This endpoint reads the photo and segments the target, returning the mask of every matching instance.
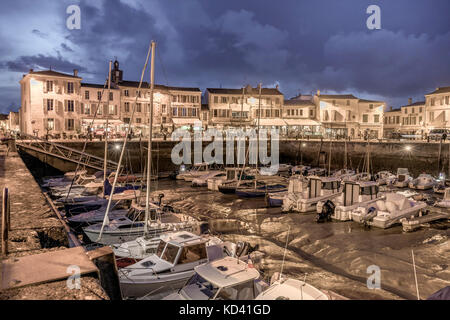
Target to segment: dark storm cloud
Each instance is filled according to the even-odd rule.
[[[48,38],[48,34],[40,31],[41,30],[35,29],[33,29],[32,31],[32,35],[33,34],[41,38]]]
[[[70,52],[74,52],[74,50],[69,47],[69,46],[64,43],[61,43],[61,48],[65,51]]]
[[[20,56],[14,60],[8,61],[3,62],[1,65],[5,67],[11,71],[23,72],[27,72],[31,69],[48,69],[50,68],[57,71],[64,72],[72,73],[73,69],[77,69],[80,71],[87,71],[84,67],[66,60],[59,55],[56,57],[39,54],[32,56]]]
[[[26,32],[33,38],[29,41],[18,34],[0,49],[3,69],[25,72],[30,68],[52,68],[68,72],[77,67],[84,80],[102,82],[106,76],[108,60],[118,58],[126,79],[138,81],[150,40],[157,40],[156,76],[157,82],[171,85],[207,87],[239,87],[248,83],[255,85],[260,81],[266,86],[278,85],[287,98],[300,92],[309,93],[319,89],[323,92],[347,92],[363,97],[376,97],[384,99],[391,105],[398,106],[411,97],[418,99],[435,87],[450,85],[450,27],[448,21],[450,2],[446,0],[425,1],[389,0],[347,0],[309,1],[287,0],[281,2],[260,0],[232,1],[189,0],[185,1],[121,1],[117,0],[91,1],[82,0],[77,2],[82,10],[81,30],[69,30],[65,27],[66,9],[73,1],[46,2],[14,1],[1,13],[0,25],[5,32],[0,35],[0,40],[15,30],[14,25],[18,21],[34,21]],[[382,30],[371,31],[366,28],[366,8],[374,3],[381,7]],[[14,50],[16,40],[29,44],[29,50],[24,54],[24,46]],[[11,93],[0,90],[0,95],[9,97]],[[17,89],[17,102],[21,93]]]

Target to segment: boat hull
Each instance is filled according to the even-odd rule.
[[[194,269],[174,274],[152,276],[145,280],[135,279],[129,279],[125,277],[121,277],[120,282],[121,291],[123,297],[133,298],[142,297],[146,295],[152,296],[153,295],[160,295],[166,293],[172,292],[181,288],[185,284],[188,279],[194,275]]]

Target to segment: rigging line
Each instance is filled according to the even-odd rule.
[[[128,141],[129,131],[131,127],[133,120],[137,103],[138,98],[138,94],[136,94],[136,98],[133,105],[131,116],[129,122],[127,127],[126,125],[126,132],[125,137],[120,156],[118,165],[118,169],[120,168],[122,161],[125,149]],[[114,182],[113,183],[112,188],[104,218],[100,232],[98,240],[100,240],[103,233],[104,227],[107,223],[109,224],[108,214],[109,212],[115,188],[117,182],[118,174],[116,174],[114,178]],[[142,86],[144,75],[147,68],[148,63],[152,47],[150,43],[145,63],[143,67],[139,84],[138,89],[139,93]]]
[[[86,148],[90,133],[88,131],[88,135],[86,136],[82,151],[82,152],[80,155],[79,161],[78,161],[74,176],[71,182],[71,184],[69,188],[69,190],[66,196],[66,200],[67,200],[69,195],[70,195],[77,172],[78,171],[81,160]],[[108,80],[106,80],[100,95],[98,104],[96,110],[95,108],[94,116],[89,127],[92,127],[94,123],[94,121],[97,115],[98,108],[103,97],[103,94],[107,85]]]
[[[157,49],[156,54],[157,55],[162,68],[163,74],[166,81],[166,85],[169,86],[169,82],[168,79],[162,59],[159,53],[159,49],[158,51]]]

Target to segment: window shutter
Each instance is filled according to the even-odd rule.
[[[81,113],[80,110],[80,103],[79,101],[75,101],[75,112],[79,114]]]
[[[114,115],[118,115],[118,105],[114,105]]]
[[[81,103],[80,114],[84,114],[84,103]]]
[[[44,114],[48,114],[47,105],[47,99],[43,99],[43,110]]]
[[[64,111],[67,112],[68,110],[68,100],[64,100]]]
[[[43,83],[43,92],[46,93],[48,92],[47,83],[48,82],[44,80]]]
[[[66,94],[67,92],[67,81],[63,81],[63,93]]]
[[[48,125],[48,119],[46,118],[45,117],[43,121],[44,125],[44,130],[47,131]]]

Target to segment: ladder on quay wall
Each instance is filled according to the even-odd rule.
[[[19,138],[16,139],[16,147],[30,150],[58,158],[78,164],[82,167],[86,167],[101,171],[104,169],[104,159],[88,153],[84,152],[53,142],[34,136],[21,134]],[[107,169],[113,171],[117,171],[117,163],[113,161],[107,160]]]

